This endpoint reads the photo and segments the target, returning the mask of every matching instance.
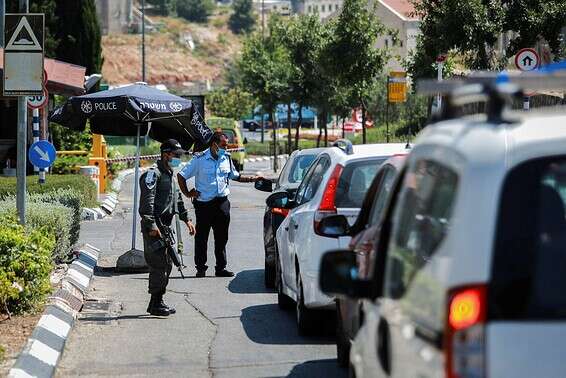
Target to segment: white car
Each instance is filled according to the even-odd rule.
[[[501,98],[490,92],[489,113],[484,119],[470,118],[446,120],[427,127],[419,137],[394,188],[378,239],[373,277],[369,282],[357,279],[351,252],[336,251],[323,256],[321,286],[328,293],[364,298],[365,321],[351,348],[350,363],[355,377],[566,377],[566,202],[566,116],[554,114],[505,114],[501,108]]]
[[[347,246],[350,237],[340,239],[322,236],[318,229],[321,220],[326,216],[333,214],[343,214],[352,225],[356,219],[366,192],[374,177],[381,163],[394,154],[406,152],[406,144],[378,144],[354,146],[347,144],[341,147],[334,147],[323,151],[312,164],[302,181],[293,199],[287,192],[274,193],[268,199],[268,206],[285,207],[292,209],[277,231],[276,240],[276,283],[280,308],[291,308],[296,302],[298,328],[301,333],[308,334],[317,328],[318,310],[335,309],[334,298],[324,295],[319,288],[319,269],[321,256],[328,250]],[[269,200],[287,202],[269,204]]]

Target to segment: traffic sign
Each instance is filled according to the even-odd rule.
[[[530,48],[524,48],[517,53],[515,57],[515,64],[518,69],[522,71],[531,71],[537,69],[540,64],[540,58],[538,54],[534,49]]]
[[[45,107],[48,101],[48,93],[46,89],[44,89],[44,91],[43,95],[28,96],[27,99],[27,104],[29,108],[34,109],[39,109]]]
[[[35,166],[41,169],[46,168],[52,165],[56,158],[56,151],[53,145],[47,141],[41,140],[32,144],[28,153],[30,162]]]
[[[44,14],[6,14],[5,19],[4,40],[7,41],[4,51],[4,75],[3,79],[4,85],[4,96],[18,96],[41,95],[43,91],[44,73]]]
[[[407,94],[406,72],[399,72],[393,71],[389,73],[388,82],[388,101],[392,103],[396,103],[405,102]]]

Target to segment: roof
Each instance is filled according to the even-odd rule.
[[[383,143],[379,144],[370,144],[354,145],[354,154],[349,156],[353,158],[364,157],[374,157],[392,156],[398,154],[407,152],[406,143]]]
[[[415,20],[419,18],[415,14],[415,9],[413,5],[410,1],[406,0],[379,0],[379,2],[392,11],[398,16],[404,20]]]
[[[457,119],[443,122],[427,127],[418,138],[414,150],[434,149],[437,156],[442,156],[441,149],[454,151],[468,164],[496,169],[501,169],[503,163],[507,170],[527,160],[556,155],[565,155],[564,145],[566,145],[566,114],[541,114],[533,111],[530,115],[516,115],[516,122],[503,125],[495,125],[480,119]],[[456,163],[446,161],[450,165]]]
[[[84,84],[86,69],[85,67],[63,62],[54,59],[46,58],[44,60],[44,67],[47,73],[48,80],[47,87],[49,93],[68,96],[71,96],[84,94]],[[0,71],[2,71],[4,66],[3,59],[3,49],[0,48]]]

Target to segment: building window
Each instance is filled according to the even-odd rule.
[[[321,5],[321,11],[324,13],[326,9],[325,5],[323,5],[325,4]]]
[[[385,47],[388,48],[389,46],[389,40],[387,39],[385,39]]]
[[[307,13],[311,13],[312,11],[312,6],[310,5],[309,4]]]
[[[337,4],[335,4],[335,11],[338,11],[339,7],[339,5]]]

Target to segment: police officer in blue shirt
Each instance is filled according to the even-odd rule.
[[[212,228],[215,241],[215,256],[216,260],[215,275],[219,277],[232,277],[234,273],[226,269],[227,264],[226,253],[226,246],[228,239],[228,232],[230,219],[229,180],[233,180],[241,182],[253,182],[263,179],[257,176],[243,176],[236,170],[226,149],[228,142],[227,136],[221,132],[215,132],[211,139],[210,147],[202,153],[196,154],[191,160],[178,174],[179,187],[184,195],[193,199],[196,219],[195,252],[196,277],[204,277],[207,269],[207,247],[210,230]],[[192,177],[195,177],[195,188],[189,191],[185,182]]]

